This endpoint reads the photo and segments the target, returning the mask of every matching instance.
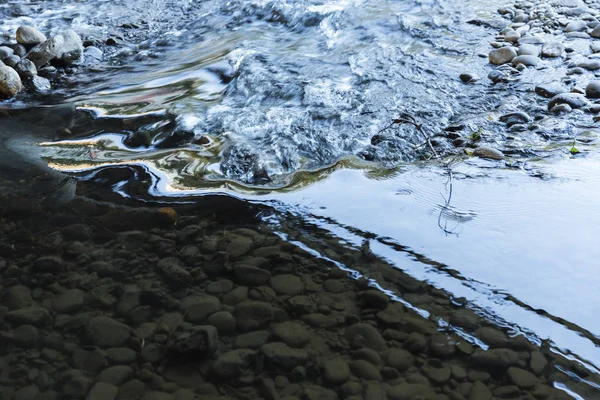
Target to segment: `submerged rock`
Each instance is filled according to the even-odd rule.
[[[14,69],[4,65],[0,65],[0,96],[5,97],[12,97],[22,90],[22,83],[18,73]]]
[[[590,101],[586,97],[581,94],[573,93],[562,93],[553,97],[550,101],[548,105],[548,110],[552,110],[553,107],[559,104],[568,104],[571,108],[576,109],[582,108],[589,105]]]

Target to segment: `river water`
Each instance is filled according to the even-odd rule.
[[[310,248],[327,231],[356,249],[368,242],[371,250],[413,276],[468,300],[474,309],[506,327],[540,341],[549,339],[558,350],[600,368],[600,323],[597,317],[600,249],[596,244],[600,223],[600,157],[594,147],[597,134],[590,116],[576,113],[568,117],[545,117],[539,121],[541,132],[511,132],[497,119],[509,111],[523,111],[534,116],[544,109],[543,101],[530,92],[534,85],[560,75],[560,66],[545,72],[527,70],[516,83],[496,86],[485,78],[491,69],[485,58],[501,17],[495,12],[504,2],[443,0],[235,1],[137,1],[62,1],[0,4],[4,33],[25,22],[49,31],[69,25],[90,38],[118,37],[119,46],[105,48],[104,62],[86,66],[64,82],[51,98],[23,97],[1,105],[15,115],[16,123],[5,125],[5,146],[32,161],[94,183],[113,173],[112,188],[123,196],[150,201],[193,202],[210,195],[223,194],[270,206],[263,222],[277,229],[291,219],[302,221],[306,232],[301,241]],[[464,137],[479,131],[484,143],[503,150],[509,156],[503,162],[469,158],[446,137],[445,128],[461,125]],[[412,126],[391,123],[405,112],[414,117],[432,140],[440,160],[431,151],[422,134]],[[483,78],[475,84],[464,85],[457,77],[467,71]],[[576,135],[581,153],[575,156],[568,153]]]

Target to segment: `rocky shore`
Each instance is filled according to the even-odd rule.
[[[571,397],[554,386],[560,384],[590,400],[599,394],[582,380],[600,382],[600,378],[575,361],[568,360],[546,344],[539,346],[520,334],[501,329],[478,315],[465,301],[408,276],[364,249],[351,249],[331,237],[323,237],[322,248],[314,248],[329,259],[314,256],[292,242],[286,241],[255,220],[259,209],[227,198],[192,205],[148,207],[133,203],[118,205],[88,198],[83,184],[75,198],[60,202],[48,196],[55,188],[55,179],[43,172],[33,170],[20,175],[1,176],[0,229],[0,398],[21,400],[36,399],[288,399],[407,399],[567,399]],[[301,241],[303,235],[291,223],[283,232]],[[92,186],[88,190],[100,198],[102,192]],[[391,300],[390,293],[400,297],[405,303]]]

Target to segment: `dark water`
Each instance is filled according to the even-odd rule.
[[[270,206],[262,215],[264,222],[288,238],[287,220],[302,221],[304,246],[315,249],[325,233],[336,236],[353,249],[368,243],[372,251],[413,276],[469,300],[480,313],[535,340],[550,340],[557,350],[586,362],[591,368],[600,366],[600,322],[596,319],[599,251],[596,241],[600,219],[597,137],[591,116],[575,113],[569,117],[542,117],[537,131],[509,132],[498,118],[505,113],[520,110],[535,116],[545,105],[526,90],[563,72],[526,71],[516,82],[496,88],[485,77],[490,68],[480,54],[487,54],[501,2],[346,0],[334,2],[302,1],[100,1],[0,4],[4,33],[26,22],[48,31],[69,25],[91,38],[122,37],[121,46],[105,47],[105,62],[87,66],[61,83],[51,99],[24,97],[2,105],[14,118],[4,126],[3,147],[37,165],[45,165],[122,196],[146,201],[195,202],[208,195],[222,194]],[[483,142],[503,150],[510,157],[501,162],[471,159],[454,147],[443,129],[464,124],[463,135],[481,132]],[[411,125],[390,125],[401,113],[409,113],[420,123],[444,161],[436,161],[422,134]],[[457,76],[466,71],[484,77],[477,85],[463,85]],[[574,158],[568,153],[575,136],[582,154]]]

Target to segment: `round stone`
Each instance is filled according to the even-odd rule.
[[[334,359],[326,362],[324,366],[324,375],[326,379],[330,382],[334,384],[341,384],[347,381],[350,377],[350,369],[348,365],[345,360],[339,359]]]
[[[20,26],[16,32],[16,39],[18,43],[27,47],[32,47],[41,43],[47,40],[46,36],[38,30],[30,26]]]
[[[300,294],[304,290],[304,285],[301,279],[297,276],[289,274],[283,274],[272,277],[270,281],[271,286],[277,293],[289,296],[294,296]]]

